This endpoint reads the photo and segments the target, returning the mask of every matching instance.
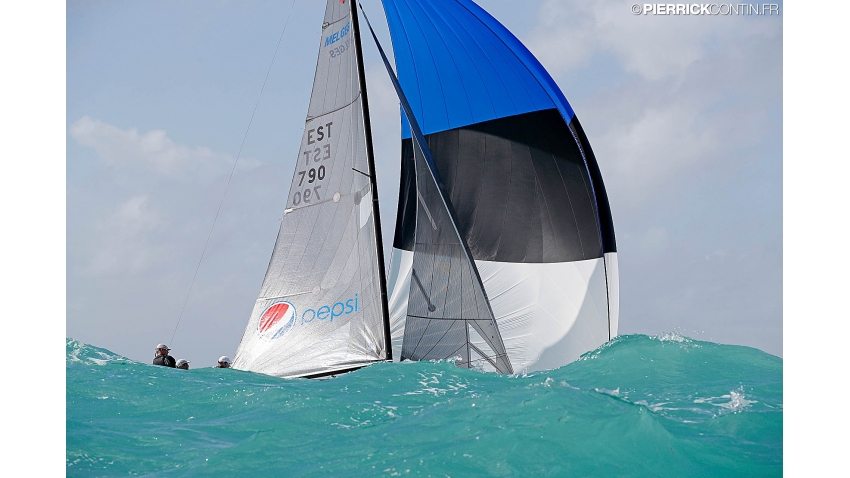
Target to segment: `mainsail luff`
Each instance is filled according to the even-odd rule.
[[[351,2],[327,0],[314,82],[300,150],[277,240],[260,293],[236,353],[233,367],[284,377],[319,376],[345,371],[387,359],[390,353],[386,327],[386,307],[382,302],[382,274],[379,224],[376,218],[374,167],[369,160],[371,142],[366,129],[368,118],[363,94],[362,59],[352,53],[359,51],[359,42],[352,42],[353,10]]]
[[[480,357],[477,361],[486,361],[502,373],[513,373],[489,300],[467,244],[458,230],[455,212],[413,112],[371,25],[363,13],[409,123],[415,146],[413,159],[417,170],[417,195],[419,199],[416,216],[416,235],[412,274],[417,287],[410,287],[407,320],[401,358],[418,360],[451,358],[462,352],[458,366],[469,368],[474,364],[470,352],[475,351]],[[470,327],[475,330],[491,350],[489,354],[470,342]],[[425,279],[429,287],[424,287],[416,272],[417,267],[430,273]]]
[[[384,262],[381,220],[372,137],[365,74],[365,69],[363,60],[359,21],[355,0],[349,2],[350,8],[359,84],[363,107],[361,111],[364,127],[366,152],[367,156],[372,194],[373,220],[375,224],[379,283],[380,283],[381,305],[384,329],[384,339],[386,346],[386,360],[391,361],[393,357],[389,318],[389,312],[385,262]]]

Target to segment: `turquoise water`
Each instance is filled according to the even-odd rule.
[[[330,380],[280,379],[237,370],[202,368],[186,371],[137,363],[104,349],[67,339],[66,380],[66,460],[68,476],[382,476],[778,476],[782,475],[783,431],[782,359],[752,348],[711,343],[671,334],[661,336],[623,335],[561,369],[518,376],[502,376],[460,369],[450,363],[414,362],[374,365]]]

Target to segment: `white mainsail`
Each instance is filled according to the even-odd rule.
[[[392,357],[387,329],[386,300],[382,256],[369,131],[356,14],[351,1],[327,0],[314,83],[299,154],[277,240],[261,289],[235,356],[234,368],[284,377],[320,376],[357,368]]]

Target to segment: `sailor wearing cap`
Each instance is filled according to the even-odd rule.
[[[218,360],[218,365],[214,368],[230,368],[231,360],[229,357],[225,356],[221,356]]]
[[[171,350],[167,345],[163,344],[158,344],[156,347],[156,355],[153,361],[153,365],[159,365],[166,366],[174,368],[176,367],[176,362],[174,358],[167,353]]]
[[[190,361],[183,359],[179,359],[176,363],[176,368],[181,369],[188,370]]]

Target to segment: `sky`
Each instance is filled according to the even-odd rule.
[[[258,293],[276,237],[297,155],[314,73],[324,1],[79,1],[66,3],[65,154],[66,336],[142,361],[151,361],[156,343],[170,343],[174,357],[190,359],[193,367],[212,366],[220,355],[233,356]],[[620,278],[620,334],[679,334],[702,340],[750,346],[783,357],[783,15],[633,15],[630,1],[526,1],[482,0],[478,3],[514,33],[551,73],[579,117],[595,153],[608,192],[617,240]],[[398,101],[370,38],[363,39],[385,246],[392,244],[398,190],[400,131]],[[379,0],[362,1],[385,49],[392,48]]]
[[[791,2],[781,7],[781,36],[762,37],[754,25],[741,28],[739,17],[627,17],[623,2],[554,3],[503,1],[480,2],[541,58],[579,115],[598,158],[611,200],[620,253],[622,300],[621,332],[657,333],[678,329],[700,338],[759,346],[761,336],[778,337],[784,372],[784,467],[789,475],[833,475],[845,470],[843,433],[849,427],[841,375],[846,373],[846,300],[848,257],[841,253],[840,238],[847,236],[846,110],[850,107],[850,72],[845,63],[850,3]],[[199,167],[199,157],[232,163],[239,150],[284,21],[288,2],[138,2],[111,0],[48,1],[4,3],[0,12],[0,48],[4,69],[1,92],[4,164],[0,180],[3,273],[4,389],[0,404],[10,412],[3,423],[16,434],[0,470],[64,473],[65,335],[140,360],[149,360],[152,344],[170,337],[224,186],[220,170]],[[299,0],[286,36],[240,160],[254,159],[283,180],[240,170],[234,178],[242,193],[229,192],[210,246],[217,260],[205,261],[199,272],[202,296],[187,307],[187,317],[207,315],[214,327],[179,331],[174,344],[199,367],[232,350],[256,295],[276,229],[286,193],[274,185],[289,182],[315,58],[317,35],[307,20],[308,0]],[[194,180],[154,172],[151,156],[107,157],[71,136],[71,126],[85,116],[131,138],[168,139],[175,163],[197,168]],[[380,165],[384,225],[393,224],[397,112],[370,43],[364,42],[373,113]],[[773,269],[727,255],[727,268],[706,266],[708,251],[752,248],[779,242],[782,251],[761,256]],[[648,161],[644,174],[629,166],[627,142],[654,141],[659,160],[682,154],[669,172],[636,151],[631,161]],[[743,148],[730,158],[709,154],[691,156],[677,127],[714,141],[715,153]],[[752,130],[752,110],[779,109],[782,127],[762,136]],[[379,3],[363,1],[386,48],[390,47]],[[113,260],[122,247],[147,253],[145,260]],[[781,74],[771,73],[764,88],[765,61],[781,62]],[[631,175],[661,182],[629,190]],[[742,201],[746,191],[769,193],[752,206]],[[670,114],[690,108],[698,112],[677,125]],[[774,279],[761,290],[749,283],[753,274]],[[741,114],[723,131],[716,114]],[[729,171],[729,161],[741,157],[745,173]],[[688,330],[691,317],[699,317],[701,335]],[[134,205],[149,221],[130,221]],[[742,216],[759,209],[748,227]],[[115,227],[122,219],[137,229]],[[726,170],[712,168],[725,159]]]

